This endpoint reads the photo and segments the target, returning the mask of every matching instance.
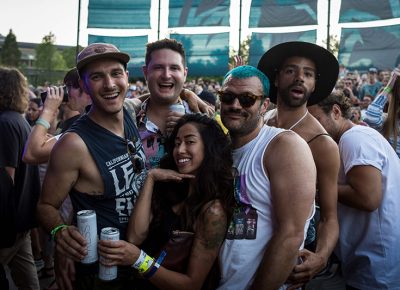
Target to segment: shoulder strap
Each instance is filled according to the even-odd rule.
[[[308,141],[307,140],[308,145],[310,143],[320,136],[324,135],[329,136],[329,134],[325,133],[320,133],[322,134],[318,134],[312,138]]]

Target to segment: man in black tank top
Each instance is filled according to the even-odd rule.
[[[126,226],[145,175],[143,165],[145,159],[138,132],[134,122],[123,108],[123,104],[128,86],[128,73],[126,68],[130,58],[128,54],[122,53],[114,45],[102,43],[94,43],[85,48],[78,56],[77,67],[80,78],[80,87],[91,97],[92,105],[88,113],[78,120],[61,138],[55,145],[52,152],[47,173],[44,181],[42,195],[38,205],[38,215],[43,226],[53,237],[56,242],[57,253],[56,270],[56,280],[61,289],[99,289],[106,286],[115,289],[134,289],[130,269],[119,268],[117,279],[109,283],[102,282],[97,277],[97,263],[89,266],[79,263],[87,253],[87,242],[74,226],[66,226],[58,211],[59,206],[69,193],[73,204],[75,218],[77,210],[96,210],[98,234],[103,227],[114,227],[119,228],[121,239],[124,239]]]
[[[299,252],[299,260],[303,261],[302,265],[297,265],[289,279],[292,284],[299,286],[303,285],[325,268],[338,238],[337,201],[337,182],[340,163],[338,147],[318,121],[308,112],[307,105],[315,104],[329,95],[337,80],[339,68],[336,58],[327,50],[317,45],[304,42],[286,42],[273,47],[264,54],[258,64],[258,68],[266,74],[271,81],[270,101],[278,107],[265,115],[265,120],[268,125],[292,130],[301,136],[308,144],[312,152],[317,170],[317,186],[316,201],[320,208],[320,218],[316,227],[310,225],[305,245],[306,249]]]

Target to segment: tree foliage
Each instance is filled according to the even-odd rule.
[[[333,54],[337,57],[338,57],[339,50],[340,46],[340,42],[337,35],[330,35],[329,38],[329,47],[327,49]],[[323,42],[326,46],[327,44],[327,40],[323,40]]]
[[[1,49],[0,56],[1,63],[8,66],[19,67],[21,57],[21,53],[18,47],[16,37],[13,33],[11,29],[10,29],[8,34],[5,39],[4,43]]]
[[[71,47],[63,50],[62,53],[64,59],[67,67],[70,68],[72,68],[76,66],[76,47]],[[80,47],[79,45],[79,51],[83,50],[82,49],[81,45]]]
[[[38,45],[35,49],[36,53],[36,67],[46,71],[67,69],[66,63],[60,51],[59,52],[54,44],[55,42],[55,36],[51,32],[42,38],[42,43]]]

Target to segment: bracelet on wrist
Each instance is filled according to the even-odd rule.
[[[55,227],[51,230],[51,237],[53,241],[55,241],[55,237],[56,233],[63,229],[64,228],[68,227],[69,226],[65,224],[61,224]]]
[[[166,255],[166,252],[164,251],[162,251],[160,255],[156,261],[151,268],[151,269],[148,270],[148,272],[144,273],[143,276],[145,279],[149,279],[150,278],[154,275],[161,265]]]
[[[131,266],[136,269],[137,269],[140,274],[146,273],[152,266],[154,262],[154,259],[148,255],[147,255],[142,249],[138,258],[134,264]]]
[[[35,124],[38,125],[40,125],[44,127],[48,130],[50,127],[50,123],[46,120],[40,117],[39,117],[36,122]]]

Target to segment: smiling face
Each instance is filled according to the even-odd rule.
[[[255,130],[260,121],[261,115],[265,112],[268,105],[268,99],[263,101],[259,97],[251,107],[243,107],[238,100],[238,98],[235,98],[232,103],[225,103],[221,101],[221,118],[224,125],[229,131],[232,136],[244,136],[249,134]],[[222,88],[222,92],[237,96],[244,95],[263,96],[263,89],[261,81],[258,77],[252,76],[254,77],[245,78],[241,79],[232,77],[226,80]]]
[[[143,71],[148,84],[148,88],[150,92],[152,101],[164,104],[171,104],[176,102],[178,97],[182,90],[187,74],[187,68],[184,66],[182,56],[177,52],[166,48],[153,51],[151,54],[151,60],[147,65],[143,67]]]
[[[289,107],[299,107],[304,105],[307,101],[309,97],[315,90],[316,78],[316,68],[314,62],[307,58],[294,56],[286,59],[277,75],[275,82],[275,86],[277,87],[278,101]]]
[[[192,123],[187,123],[182,126],[178,131],[175,140],[175,145],[173,150],[173,154],[174,160],[180,173],[191,174],[195,174],[198,170],[202,163],[204,158],[204,145],[203,140],[199,131],[197,127]]]
[[[128,86],[128,73],[120,62],[113,59],[103,59],[94,61],[86,66],[83,75],[83,80],[80,80],[81,87],[90,95],[93,103],[93,107],[98,110],[112,114],[120,112],[122,109]]]

